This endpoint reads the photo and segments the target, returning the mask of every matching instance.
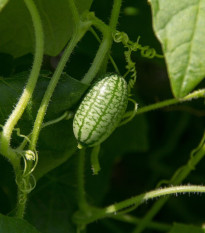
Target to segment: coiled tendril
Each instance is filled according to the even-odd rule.
[[[131,78],[128,83],[128,90],[129,94],[134,85],[136,81],[137,76],[137,72],[135,67],[136,65],[134,61],[133,63],[131,56],[132,52],[137,52],[135,51],[140,50],[141,52],[141,56],[151,59],[155,57],[162,58],[163,58],[163,56],[158,54],[157,53],[155,49],[148,46],[141,46],[143,45],[139,44],[140,36],[138,37],[136,42],[132,42],[129,38],[127,34],[125,32],[115,31],[113,34],[113,40],[117,43],[122,43],[127,50],[124,52],[126,63],[127,63],[126,67],[127,71],[125,75],[123,76],[125,77],[128,75],[126,74],[132,73],[131,76]]]

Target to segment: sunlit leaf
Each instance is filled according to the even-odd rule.
[[[8,2],[10,0],[0,0],[0,13],[1,11],[5,6]]]
[[[156,34],[162,44],[163,49],[167,64],[172,90],[176,97],[183,97],[194,89],[205,76],[205,36],[205,0],[171,0],[150,0],[153,14],[153,23]]]

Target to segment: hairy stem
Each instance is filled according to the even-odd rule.
[[[205,131],[204,134],[200,143],[197,148],[192,151],[191,154],[190,158],[185,166],[184,166],[180,168],[175,172],[173,176],[169,182],[170,183],[174,185],[179,185],[190,173],[201,160],[205,155]],[[134,229],[133,233],[139,233],[143,231],[147,226],[153,218],[159,211],[164,205],[168,200],[170,198],[166,197],[168,198],[161,199],[155,202],[151,209],[148,212],[141,220],[136,228],[137,229]]]
[[[114,2],[111,14],[109,25],[111,29],[111,30],[113,33],[116,29],[117,25],[120,12],[122,1],[123,0],[114,0]],[[104,60],[103,63],[103,68],[102,68],[105,73],[107,69],[108,60],[109,58],[109,52],[111,48],[113,40],[112,42],[112,34],[108,36],[110,36],[110,42],[107,55]]]
[[[109,217],[110,217],[119,213],[125,209],[130,207],[131,206],[135,206],[135,208],[147,201],[154,198],[168,195],[175,194],[196,193],[205,193],[205,186],[188,185],[186,186],[180,186],[170,187],[159,189],[142,194],[136,196],[128,199],[124,201],[114,204],[104,208],[103,209],[95,210],[92,215],[88,216],[84,216],[78,219],[78,223],[84,224],[88,224],[102,218]]]
[[[81,22],[80,19],[77,9],[73,0],[68,0],[68,3],[70,7],[74,22],[75,28],[73,35],[68,45],[65,50],[61,59],[57,67],[51,80],[45,93],[39,109],[38,112],[34,125],[31,140],[30,148],[31,150],[35,149],[38,138],[45,114],[50,100],[56,86],[59,80],[65,66],[69,58],[75,47],[79,41],[83,36],[89,28],[91,24],[90,22]]]
[[[112,62],[113,67],[115,70],[115,72],[120,73],[118,68],[114,60],[110,54],[109,53],[109,57],[111,64]],[[101,44],[101,40],[95,30],[91,27],[90,30],[91,32],[99,43]]]
[[[78,201],[79,209],[85,212],[86,212],[88,208],[87,209],[88,205],[85,197],[84,178],[84,174],[85,158],[85,149],[83,149],[79,151],[78,169],[78,187]]]
[[[61,59],[58,65],[50,82],[45,93],[39,109],[38,112],[34,125],[32,134],[31,139],[30,149],[33,150],[35,149],[36,145],[39,135],[45,114],[50,100],[56,86],[59,80],[65,66],[65,65],[73,50],[77,44],[81,37],[80,36],[79,31],[77,31],[73,36],[70,42],[65,50]]]
[[[133,216],[131,215],[126,214],[124,215],[118,215],[112,216],[112,218],[119,221],[124,222],[131,224],[136,225],[139,223],[141,219]],[[158,231],[167,232],[170,230],[172,226],[164,223],[159,222],[155,222],[153,221],[149,223],[147,227],[150,229],[153,229]]]
[[[159,103],[152,104],[144,107],[139,108],[137,112],[136,111],[136,115],[142,114],[150,111],[158,109],[169,106],[175,104],[184,102],[189,101],[191,101],[193,99],[204,98],[205,96],[205,89],[201,89],[197,91],[195,91],[182,98],[178,99],[171,99],[159,102]],[[127,117],[134,113],[132,112],[134,111],[129,111],[123,116],[126,117]]]
[[[122,0],[114,0],[113,8],[112,10],[110,22],[109,27],[96,17],[93,16],[92,19],[93,24],[96,28],[100,30],[103,35],[103,38],[100,46],[97,52],[93,62],[90,68],[82,80],[82,82],[89,85],[96,76],[102,67],[103,65],[103,72],[105,72],[109,55],[109,51],[111,47],[112,43],[112,33],[115,29],[117,24]]]
[[[57,67],[51,80],[45,93],[39,109],[38,112],[34,125],[29,146],[29,150],[36,151],[36,146],[39,134],[42,127],[43,120],[50,100],[56,86],[61,75],[65,65],[69,58],[73,50],[78,42],[82,37],[91,25],[87,22],[84,23],[80,21],[77,9],[76,8],[73,0],[68,0],[68,3],[70,7],[73,17],[75,28],[75,30],[70,42],[65,50],[61,59]],[[23,192],[23,202],[21,202],[19,198],[18,202],[19,204],[17,207],[17,216],[22,217],[24,214],[26,206],[27,198],[29,192]],[[24,180],[26,188],[28,185],[29,187],[29,181],[30,177],[29,174]],[[27,161],[27,169],[30,170],[32,166],[32,161]],[[22,199],[22,194],[20,191],[18,197]]]
[[[13,130],[18,121],[21,117],[33,93],[39,74],[43,58],[44,46],[44,41],[43,30],[40,17],[37,9],[33,1],[34,0],[24,0],[25,3],[31,15],[34,28],[36,41],[34,59],[32,70],[29,77],[28,82],[16,106],[6,122],[3,128],[3,131],[1,137],[1,153],[9,157],[10,156],[7,152],[10,144],[11,136]],[[10,158],[8,159],[12,159],[14,158]]]
[[[86,84],[90,84],[92,81],[96,76],[99,71],[101,66],[102,66],[103,61],[108,52],[110,40],[109,42],[109,35],[108,37],[109,32],[108,31],[104,31],[103,39],[97,52],[93,62],[91,66],[88,71],[84,77],[81,81]],[[95,22],[92,23],[95,25]]]

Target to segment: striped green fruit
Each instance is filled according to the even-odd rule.
[[[107,76],[95,84],[88,92],[81,103],[74,117],[73,128],[74,134],[78,142],[78,148],[80,149],[86,146],[92,147],[97,145],[101,143],[110,136],[110,135],[115,129],[117,127],[123,116],[127,107],[128,99],[128,93],[127,84],[124,78],[116,74],[107,75]]]

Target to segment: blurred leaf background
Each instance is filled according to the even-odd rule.
[[[93,176],[90,163],[90,149],[86,155],[86,172],[85,176],[87,197],[91,204],[100,206],[116,202],[155,188],[160,179],[169,179],[178,168],[187,162],[191,150],[197,146],[203,133],[205,112],[202,100],[195,100],[189,103],[185,103],[160,110],[137,116],[132,122],[116,130],[113,134],[102,146],[100,154],[101,171],[98,176]],[[77,209],[76,194],[77,180],[76,176],[77,160],[76,148],[77,144],[72,132],[72,120],[67,120],[46,128],[42,130],[37,149],[39,153],[39,163],[35,171],[35,175],[38,180],[37,186],[30,196],[27,208],[26,220],[36,227],[40,232],[53,233],[75,232],[75,227],[72,221],[72,215]],[[32,65],[33,58],[31,53],[33,41],[25,46],[25,51],[17,41],[27,38],[20,29],[17,39],[10,41],[11,45],[4,50],[5,46],[4,39],[1,39],[0,48],[0,123],[3,124],[14,105],[25,84],[28,72]],[[76,49],[65,69],[66,74],[62,77],[51,101],[46,119],[49,120],[61,115],[68,108],[75,109],[77,102],[85,91],[87,87],[78,82],[87,71],[93,59],[99,45],[91,33],[87,33]],[[133,97],[140,104],[138,108],[173,97],[171,90],[164,59],[150,59],[142,58],[138,52],[131,57],[136,63],[138,75],[136,85],[133,91]],[[138,36],[141,36],[140,43],[155,48],[158,53],[162,53],[160,44],[154,34],[152,27],[152,17],[150,5],[145,0],[139,1],[125,0],[123,4],[118,26],[118,30],[126,32],[132,41],[136,41]],[[63,7],[59,4],[56,12],[62,13],[63,21],[56,16],[60,21],[53,22],[52,28],[62,25],[55,39],[51,41],[56,45],[48,44],[43,66],[45,72],[38,82],[36,93],[35,103],[30,104],[18,126],[25,133],[29,133],[36,113],[35,104],[39,105],[39,100],[58,61],[62,50],[69,38],[72,28],[69,29],[69,15],[64,18],[66,10],[62,12]],[[173,197],[169,201],[157,215],[155,220],[170,224],[174,222],[182,222],[186,224],[201,224],[204,220],[204,196],[185,196]],[[0,213],[7,214],[15,208],[16,196],[16,188],[12,169],[8,162],[1,155],[0,160]],[[116,232],[130,232],[134,226],[108,219],[88,225],[88,232],[105,232],[109,233]],[[99,18],[107,23],[112,7],[112,0],[94,1],[91,8]],[[123,54],[124,50],[121,44],[113,44],[112,55],[122,74],[125,72],[125,62]],[[185,183],[202,184],[204,180],[204,169],[205,163],[203,159],[196,170],[186,179]],[[153,200],[135,210],[133,214],[139,217],[143,217],[155,201]],[[7,8],[11,7],[15,12],[21,8],[17,9],[11,4],[16,5],[18,1],[11,0],[2,12],[0,17],[4,17]],[[89,9],[91,1],[80,1],[79,6],[85,4],[85,8],[80,10]],[[73,99],[73,94],[78,91],[72,106],[68,105],[67,97]],[[19,140],[14,134],[13,139],[13,146],[17,145]],[[113,71],[112,64],[108,65],[108,72]],[[0,19],[0,30],[4,22]],[[66,95],[61,97],[62,89]],[[147,233],[156,231],[147,229]],[[50,0],[51,6],[55,2]],[[49,33],[45,40],[49,40]],[[11,26],[11,31],[15,30]],[[58,107],[61,102],[61,108]]]

